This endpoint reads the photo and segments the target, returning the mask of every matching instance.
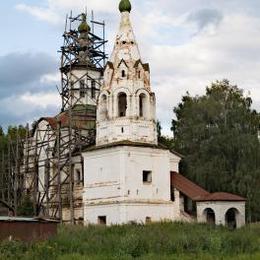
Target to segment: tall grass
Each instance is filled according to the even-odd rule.
[[[141,225],[131,225],[107,227],[99,226],[82,227],[78,226],[60,226],[58,235],[50,241],[32,244],[26,244],[19,242],[2,242],[0,249],[0,259],[71,259],[131,259],[135,258],[140,259],[224,259],[230,258],[237,259],[249,259],[246,257],[260,257],[260,225],[251,225],[235,231],[231,231],[223,227],[214,227],[206,225],[196,224],[172,223],[158,223],[145,226]]]

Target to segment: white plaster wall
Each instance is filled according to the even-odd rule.
[[[206,222],[206,218],[204,212],[205,209],[210,208],[215,211],[215,215],[216,225],[225,225],[225,215],[227,211],[231,208],[233,208],[237,209],[239,213],[237,216],[237,226],[238,228],[243,226],[244,224],[245,226],[245,202],[238,202],[234,201],[230,202],[221,201],[218,201],[214,202],[197,202],[197,218],[198,222]]]
[[[132,118],[119,117],[111,122],[110,120],[97,122],[97,144],[100,145],[116,142],[124,140],[128,140],[134,142],[139,142],[152,144],[157,144],[157,138],[156,125],[153,120],[136,119]]]
[[[156,149],[144,147],[120,146],[116,147],[97,150],[83,153],[84,161],[84,192],[83,199],[85,207],[84,217],[85,223],[96,223],[98,216],[108,216],[108,223],[125,223],[131,221],[142,222],[147,216],[151,215],[152,220],[158,221],[161,219],[176,219],[179,213],[179,201],[175,202],[171,202],[170,179],[170,171],[177,170],[170,167],[174,166],[170,163],[170,159],[174,156],[179,160],[177,156],[173,155],[167,150]],[[143,170],[152,171],[152,184],[143,183]],[[126,206],[121,203],[128,203]],[[133,211],[137,213],[130,213]]]
[[[106,216],[107,220],[107,225],[125,224],[133,222],[138,223],[146,223],[146,217],[150,217],[152,222],[167,221],[174,220],[176,217],[175,203],[148,204],[142,203],[135,203],[131,202],[127,203],[125,202],[116,204],[96,205],[89,205],[85,207],[85,222],[86,225],[91,224],[98,224],[98,216]]]
[[[131,199],[138,199],[161,200],[170,201],[170,170],[169,155],[167,150],[154,149],[150,148],[146,148],[126,147],[124,152],[125,162],[125,166],[126,171],[124,189],[126,196]],[[143,170],[152,172],[152,183],[143,184]],[[128,195],[129,191],[131,193]]]

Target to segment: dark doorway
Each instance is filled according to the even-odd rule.
[[[233,208],[230,209],[226,212],[225,217],[226,226],[231,229],[235,229],[237,228],[236,217],[237,210]]]
[[[213,209],[209,208],[207,208],[206,210],[205,208],[205,212],[204,210],[206,217],[206,222],[209,224],[215,225],[215,213]]]

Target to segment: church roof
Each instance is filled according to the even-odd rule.
[[[211,194],[196,184],[186,178],[182,175],[178,173],[174,172],[172,172],[171,175],[171,181],[174,187],[180,191],[185,195],[195,201],[196,201],[200,198],[204,197]]]
[[[81,106],[75,106],[73,109],[73,116],[72,125],[73,129],[75,127],[81,129],[90,129],[94,128],[96,119],[96,108],[91,106],[87,106],[84,108]],[[69,125],[69,111],[65,111],[53,117],[43,117],[39,119],[35,125],[34,129],[32,130],[32,134],[33,134],[38,124],[43,121],[47,121],[50,126],[52,130],[56,130],[58,126],[59,122],[61,127],[61,128],[70,126]]]
[[[234,194],[223,192],[210,193],[201,187],[180,174],[175,172],[171,172],[171,178],[172,184],[175,188],[194,201],[198,201],[196,202],[203,201],[245,201],[246,199],[240,196]]]
[[[200,199],[197,201],[246,201],[246,198],[233,194],[224,192],[214,192],[216,193],[212,193],[207,196]]]
[[[140,147],[144,147],[158,149],[165,150],[169,150],[168,148],[160,144],[157,145],[148,143],[134,142],[126,140],[121,141],[112,143],[111,143],[104,145],[87,147],[84,151],[91,151],[103,149],[116,147],[119,146],[127,146]],[[170,150],[170,152],[181,158],[183,156],[178,153],[172,150]]]

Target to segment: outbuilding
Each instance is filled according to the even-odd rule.
[[[32,218],[10,217],[0,217],[0,240],[13,240],[32,241],[47,240],[57,234],[58,221],[49,220],[45,219],[37,218]]]

